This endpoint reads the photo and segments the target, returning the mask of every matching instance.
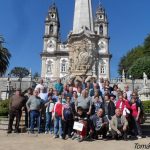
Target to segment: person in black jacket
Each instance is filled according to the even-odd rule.
[[[107,116],[110,121],[113,115],[114,117],[115,113],[115,109],[116,109],[114,101],[113,102],[110,98],[110,96],[114,96],[111,94],[112,95],[106,94],[104,97],[104,106],[103,107],[105,115]]]
[[[90,131],[93,138],[98,139],[98,135],[102,135],[102,138],[105,139],[106,139],[106,135],[108,130],[109,124],[107,117],[104,115],[104,113],[103,109],[100,108],[95,115],[91,116],[90,121],[91,122],[90,125]]]

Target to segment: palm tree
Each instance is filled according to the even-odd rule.
[[[4,73],[5,75],[5,73],[7,69],[9,64],[9,60],[11,56],[11,55],[7,48],[3,47],[4,39],[1,35],[0,38],[0,75],[1,77]]]
[[[21,86],[22,78],[23,78],[29,75],[30,74],[29,70],[24,67],[15,67],[11,70],[10,74],[14,76],[14,77],[18,77],[20,82],[20,88],[21,90]]]

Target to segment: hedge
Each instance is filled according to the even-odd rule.
[[[9,108],[9,100],[4,100],[0,101],[0,116],[8,116]]]
[[[142,102],[144,109],[145,114],[146,113],[150,113],[150,100],[146,100],[148,101],[142,101]]]

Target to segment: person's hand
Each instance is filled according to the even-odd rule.
[[[62,120],[65,121],[64,116],[62,116]]]
[[[93,131],[94,130],[90,129],[90,133],[93,133]]]
[[[53,116],[52,114],[52,120],[56,119],[55,118],[54,114]]]
[[[30,109],[28,109],[28,112],[30,112]]]
[[[101,125],[103,126],[107,125],[107,122],[105,122]]]
[[[90,115],[90,112],[88,110],[87,115]]]
[[[127,131],[125,130],[127,129],[125,125],[123,128],[123,131]]]
[[[136,121],[138,121],[138,119],[140,118],[136,117]]]
[[[117,134],[120,135],[121,135],[121,133],[118,129],[117,131]]]

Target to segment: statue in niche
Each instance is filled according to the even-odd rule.
[[[147,86],[147,81],[148,79],[146,73],[144,72],[143,74],[144,86]]]

